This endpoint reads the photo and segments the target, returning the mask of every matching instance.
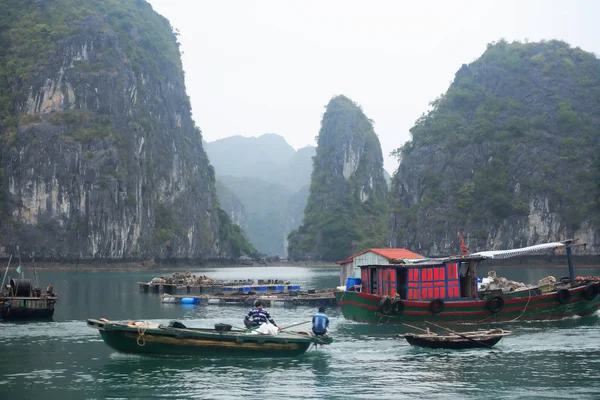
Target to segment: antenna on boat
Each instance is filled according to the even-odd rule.
[[[458,234],[460,242],[462,253],[463,256],[466,256],[467,254],[468,248],[465,244],[461,233],[459,231]]]

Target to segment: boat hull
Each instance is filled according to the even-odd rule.
[[[148,329],[132,327],[120,324],[105,324],[100,326],[90,319],[88,325],[98,328],[101,336],[105,343],[115,350],[126,353],[156,355],[183,356],[245,356],[252,357],[263,356],[272,357],[301,355],[306,352],[313,343],[330,344],[330,337],[326,340],[312,337],[308,334],[305,338],[298,334],[281,334],[274,336],[269,335],[245,334],[229,332],[225,333],[220,333],[210,330],[176,329],[164,327]]]
[[[590,315],[597,311],[600,304],[600,295],[591,300],[585,299],[583,295],[584,286],[569,289],[570,295],[569,301],[564,304],[560,303],[556,292],[538,294],[534,289],[503,294],[504,306],[498,313],[491,312],[486,306],[489,299],[465,299],[457,301],[445,301],[443,310],[434,314],[430,309],[430,301],[404,301],[404,308],[401,313],[383,312],[379,308],[380,301],[386,297],[358,292],[342,291],[335,291],[336,300],[345,318],[350,320],[367,323],[382,324],[423,323],[427,321],[438,323],[487,323],[523,320],[554,320],[577,315],[582,316]]]
[[[409,344],[420,347],[436,349],[450,349],[457,350],[461,349],[484,348],[488,348],[493,346],[499,342],[502,338],[501,336],[485,339],[478,339],[475,341],[465,339],[450,341],[430,340],[418,337],[406,335],[405,338]]]
[[[5,320],[50,319],[53,317],[56,301],[56,297],[2,297],[0,300],[0,319]]]

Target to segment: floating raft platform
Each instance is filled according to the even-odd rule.
[[[265,307],[280,307],[293,308],[299,306],[309,306],[313,307],[326,306],[335,306],[337,303],[333,292],[305,293],[299,293],[291,292],[294,294],[283,293],[255,296],[241,293],[229,294],[193,295],[180,295],[163,293],[161,299],[161,303],[191,304],[230,305],[252,307],[255,301],[260,299]]]
[[[207,285],[195,286],[197,285],[183,285],[162,283],[160,284],[156,284],[144,282],[138,282],[139,291],[143,293],[157,293],[180,294],[204,294],[223,293],[225,287],[223,284]]]
[[[224,292],[245,293],[255,292],[258,293],[292,291],[297,291],[301,289],[301,285],[285,285],[281,284],[265,285],[248,285],[236,286],[224,284],[206,285],[181,285],[175,284],[138,282],[139,291],[143,293],[156,293],[179,294],[223,294]]]

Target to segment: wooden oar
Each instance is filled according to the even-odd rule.
[[[456,335],[469,340],[490,348],[494,347],[490,345],[467,336],[460,333],[436,324],[428,321],[424,321],[427,323]],[[493,351],[491,352],[495,354]]]
[[[313,321],[307,321],[303,322],[294,324],[281,328],[280,327],[280,331],[282,331],[289,328],[300,325],[310,323]]]
[[[402,325],[418,330],[425,332],[429,334],[432,332],[429,331],[424,329],[411,325],[404,323],[402,323]]]

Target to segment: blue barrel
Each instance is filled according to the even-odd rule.
[[[357,285],[360,286],[361,284],[361,278],[349,277],[347,280],[346,290],[350,290],[348,289],[350,288]]]
[[[259,291],[267,291],[267,286],[258,286],[256,290]]]
[[[274,290],[279,291],[284,291],[285,287],[284,285],[276,285],[275,287],[276,289]]]
[[[195,304],[199,303],[199,299],[197,298],[191,298],[187,297],[185,298],[181,298],[181,303],[184,304]]]
[[[251,287],[249,286],[244,286],[243,288],[242,286],[242,291],[245,292],[249,292],[251,289]]]
[[[300,290],[301,286],[300,288],[300,285],[292,285],[291,287],[290,285],[290,290]]]

